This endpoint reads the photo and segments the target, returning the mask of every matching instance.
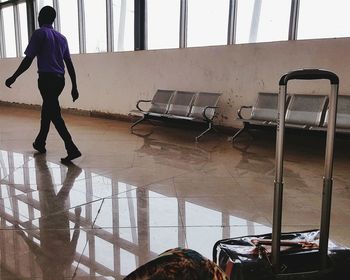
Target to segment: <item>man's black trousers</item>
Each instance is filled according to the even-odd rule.
[[[38,87],[43,100],[41,115],[41,124],[39,133],[35,141],[36,144],[40,146],[45,147],[46,141],[50,126],[50,121],[54,124],[56,129],[63,140],[64,141],[66,150],[70,152],[77,150],[77,148],[73,142],[70,134],[61,115],[61,111],[59,103],[59,97],[65,85],[65,80],[63,75],[52,73],[40,73],[38,81]]]

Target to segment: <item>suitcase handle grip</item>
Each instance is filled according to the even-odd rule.
[[[310,80],[323,79],[329,79],[331,84],[339,84],[339,80],[338,76],[334,73],[326,70],[314,69],[302,69],[298,70],[292,71],[282,76],[279,82],[279,85],[287,85],[288,81],[291,80]]]

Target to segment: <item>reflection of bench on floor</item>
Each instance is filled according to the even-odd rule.
[[[136,106],[138,110],[133,110],[132,113],[140,113],[143,115],[141,119],[137,121],[131,126],[131,130],[138,124],[143,121],[149,119],[156,119],[165,120],[170,119],[188,121],[192,122],[207,123],[208,127],[206,130],[196,137],[196,141],[213,128],[213,120],[215,116],[215,112],[220,95],[220,93],[198,92],[163,90],[157,90],[152,100],[139,100]],[[145,102],[150,102],[151,106],[147,111],[140,108],[140,104]]]
[[[320,130],[325,131],[327,127],[328,103],[328,96],[321,95],[293,94],[287,96],[285,123],[286,127],[297,128],[309,130]],[[258,97],[254,106],[242,106],[238,111],[238,120],[243,122],[243,127],[232,137],[232,141],[239,136],[244,131],[245,131],[251,127],[264,126],[276,126],[277,115],[278,97],[278,93],[258,93]],[[338,132],[350,132],[350,95],[338,95],[338,102],[337,121],[336,130]],[[246,119],[243,115],[242,117],[243,111],[249,109],[250,109],[250,115]]]
[[[147,135],[142,137],[145,143],[135,152],[152,156],[156,156],[158,160],[161,164],[179,169],[188,171],[190,167],[200,168],[207,164],[211,157],[211,153],[203,149],[199,146],[191,146],[172,143],[159,141],[150,137]]]

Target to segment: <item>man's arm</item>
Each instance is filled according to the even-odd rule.
[[[10,88],[11,88],[11,85],[15,82],[17,78],[31,66],[33,59],[34,58],[30,57],[26,56],[22,61],[15,73],[12,76],[6,80],[5,85]]]
[[[75,70],[71,59],[70,58],[66,58],[64,59],[67,69],[68,73],[71,79],[72,85],[72,89],[71,93],[73,100],[73,102],[78,99],[79,95],[77,88],[76,77]]]

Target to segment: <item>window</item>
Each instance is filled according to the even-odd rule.
[[[148,32],[148,49],[156,49],[175,48],[179,47],[179,35],[180,13],[180,0],[147,0]]]
[[[223,230],[222,213],[218,211],[198,205],[185,201],[185,211],[186,239],[189,247],[197,251],[207,257],[210,257],[212,252],[212,244],[215,244],[216,240],[223,239]],[[206,227],[203,227],[203,216],[205,219]],[[202,233],[205,231],[205,234]]]
[[[86,49],[87,53],[107,52],[106,14],[106,1],[85,0],[84,3],[85,16],[86,32]]]
[[[176,198],[172,198],[159,194],[155,192],[149,191],[149,209],[150,241],[150,250],[155,253],[160,254],[166,250],[170,247],[178,247],[178,236],[179,234],[178,229],[179,223],[178,206],[178,202]],[[163,211],[159,211],[160,208]]]
[[[77,1],[65,0],[60,0],[59,3],[60,17],[61,33],[66,37],[68,41],[69,47],[71,53],[79,53],[79,38],[78,15],[78,8]]]
[[[28,33],[27,20],[26,3],[22,3],[18,4],[19,17],[20,25],[21,42],[22,54],[21,54],[23,57],[24,53],[24,52],[28,44]]]
[[[216,45],[225,45],[227,42],[228,20],[229,8],[229,0],[188,0],[188,22],[187,45],[189,47]]]
[[[113,27],[114,33],[114,51],[129,51],[134,50],[134,1],[124,0],[113,0],[113,21],[114,29]]]
[[[4,30],[5,47],[5,51],[6,57],[16,57],[16,45],[15,32],[14,17],[14,13],[13,6],[9,6],[2,9],[2,13]]]
[[[350,36],[350,19],[349,15],[350,3],[348,0],[317,1],[318,0],[301,0],[300,4],[298,30],[297,39],[329,38],[336,37],[346,37]]]
[[[36,1],[37,7],[37,8],[38,13],[41,9],[42,8],[45,6],[49,6],[53,7],[53,0],[38,0]]]
[[[288,39],[291,0],[281,0],[277,1],[273,0],[238,0],[237,15],[236,43],[252,43],[256,42],[279,41]]]

